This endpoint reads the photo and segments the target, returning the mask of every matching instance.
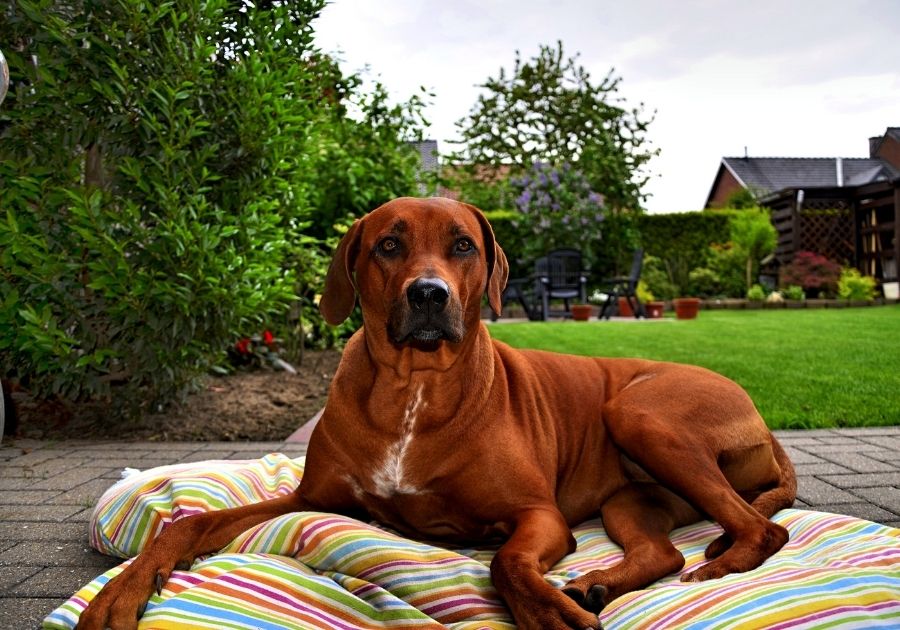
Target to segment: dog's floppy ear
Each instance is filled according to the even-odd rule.
[[[488,277],[486,289],[489,305],[495,314],[500,315],[502,306],[501,297],[507,283],[509,272],[508,260],[502,249],[496,241],[491,225],[480,209],[465,203],[480,222],[486,254],[488,270]]]
[[[356,292],[352,275],[359,249],[362,220],[356,220],[341,240],[332,259],[326,278],[324,290],[319,304],[319,308],[325,319],[330,325],[337,325],[343,322],[350,314],[355,306]]]

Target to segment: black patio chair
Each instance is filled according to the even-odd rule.
[[[571,317],[570,302],[575,301],[586,302],[586,292],[587,276],[583,266],[582,255],[578,250],[570,249],[558,249],[550,252],[544,257],[537,260],[535,264],[535,290],[540,308],[540,318],[545,321],[553,314],[567,317]],[[552,300],[563,300],[564,311],[551,313],[550,304]]]
[[[627,300],[633,311],[635,318],[645,317],[644,307],[637,296],[636,291],[640,278],[644,254],[644,250],[639,248],[634,251],[631,268],[628,276],[624,276],[605,279],[601,291],[605,293],[607,297],[602,306],[598,318],[604,318],[608,319],[614,314],[618,314],[618,300],[621,296]]]

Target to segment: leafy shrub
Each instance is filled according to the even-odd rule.
[[[767,296],[765,289],[759,284],[754,284],[747,292],[746,296],[748,300],[755,301],[764,301]]]
[[[803,300],[805,297],[805,293],[802,287],[797,285],[790,285],[783,288],[781,292],[785,299],[792,300]]]
[[[876,295],[876,282],[874,278],[867,276],[862,276],[858,270],[853,268],[844,268],[838,283],[838,296],[844,299],[864,301],[873,300]]]
[[[649,289],[648,285],[644,280],[640,280],[636,288],[635,292],[638,299],[643,303],[651,302],[655,300],[655,296]]]
[[[777,242],[777,231],[771,223],[769,211],[758,207],[752,207],[741,210],[733,215],[730,222],[730,241],[743,258],[745,265],[745,286],[750,290],[754,274],[758,269],[759,261],[773,252]]]
[[[415,190],[415,157],[401,149],[416,105],[388,107],[383,91],[356,97],[357,80],[343,78],[335,65],[312,47],[312,23],[325,1],[311,0],[299,7],[265,3],[266,8],[223,2],[146,3],[138,1],[60,5],[22,0],[5,12],[4,38],[17,42],[8,52],[14,88],[4,103],[0,125],[0,203],[6,213],[0,219],[0,363],[1,375],[18,377],[39,396],[110,399],[115,410],[136,412],[160,406],[186,392],[196,377],[218,363],[235,340],[265,326],[301,342],[311,333],[320,335],[313,297],[321,289],[337,217],[367,209],[392,196]],[[345,105],[356,98],[360,115],[348,118]]]
[[[841,266],[814,252],[803,251],[797,253],[791,263],[781,268],[779,276],[779,286],[799,285],[803,288],[807,297],[816,297],[821,294],[832,295],[836,292],[841,272]]]
[[[678,288],[671,281],[662,260],[654,256],[645,256],[642,270],[641,279],[646,285],[648,289],[657,299],[670,300],[680,295]]]
[[[708,267],[718,276],[718,294],[725,297],[736,298],[744,297],[746,293],[745,266],[746,260],[743,254],[730,243],[722,244],[714,243],[709,249]]]
[[[720,281],[718,275],[713,270],[706,268],[698,268],[691,271],[689,275],[688,293],[692,296],[708,298],[718,294]]]
[[[689,294],[690,270],[709,266],[710,244],[727,242],[729,238],[729,221],[734,211],[719,211],[692,212],[651,215],[646,214],[636,217],[640,243],[646,253],[660,259],[670,284],[674,285],[673,296]],[[658,295],[664,294],[653,290]]]

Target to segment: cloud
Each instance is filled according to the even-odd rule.
[[[621,78],[620,92],[632,106],[642,102],[658,116],[650,128],[650,139],[663,153],[649,165],[656,176],[647,189],[655,196],[648,205],[654,211],[697,209],[702,205],[722,155],[742,155],[746,145],[751,155],[865,155],[867,136],[881,134],[886,126],[899,124],[896,105],[900,100],[900,50],[894,44],[900,28],[900,3],[895,0],[843,0],[838,2],[765,0],[743,3],[708,0],[601,0],[492,0],[448,2],[433,0],[334,0],[317,23],[317,42],[326,50],[343,49],[346,69],[357,70],[367,62],[398,100],[408,98],[422,85],[434,90],[436,98],[426,114],[432,122],[431,136],[443,141],[454,136],[454,123],[474,106],[479,84],[502,68],[512,68],[516,49],[526,58],[536,55],[539,45],[563,40],[567,54],[581,53],[580,61],[598,82],[613,67]]]

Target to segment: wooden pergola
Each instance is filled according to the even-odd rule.
[[[832,260],[855,267],[863,273],[882,281],[897,281],[900,267],[900,179],[874,183],[852,188],[796,188],[782,190],[762,200],[762,204],[772,210],[772,221],[778,232],[778,238],[775,257],[779,265],[789,264],[798,251],[811,251],[823,255]]]

